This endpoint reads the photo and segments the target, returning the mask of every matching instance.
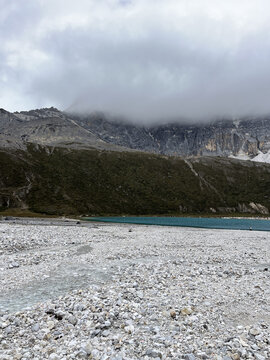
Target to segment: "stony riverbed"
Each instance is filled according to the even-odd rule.
[[[262,360],[270,359],[270,232],[209,230],[167,227],[118,225],[84,223],[78,224],[74,221],[26,220],[9,220],[0,221],[0,359],[12,360],[37,359],[63,360],[72,359],[112,359],[116,360],[141,359],[212,359],[221,360],[253,359]]]

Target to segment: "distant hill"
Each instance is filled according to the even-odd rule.
[[[96,215],[101,214],[172,214],[176,215],[185,214],[222,214],[251,213],[268,214],[270,207],[270,165],[232,159],[209,157],[182,159],[178,157],[170,157],[139,152],[109,151],[47,146],[27,143],[23,149],[1,149],[0,154],[0,210],[20,209],[29,210],[37,213],[54,214]]]

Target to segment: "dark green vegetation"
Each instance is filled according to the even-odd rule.
[[[25,209],[32,212],[54,215],[69,214],[77,215],[142,214],[202,214],[211,213],[215,214],[228,213],[266,213],[270,206],[270,165],[219,158],[204,158],[190,159],[187,163],[183,159],[136,152],[113,152],[94,150],[77,150],[62,148],[43,147],[38,145],[28,145],[27,151],[18,150],[0,151],[0,210]]]

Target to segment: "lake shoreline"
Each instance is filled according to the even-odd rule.
[[[187,217],[132,217],[124,216],[126,217],[121,217],[92,217],[84,218],[82,219],[91,222],[117,223],[136,224],[144,225],[167,226],[186,227],[202,229],[202,228],[209,229],[241,230],[249,230],[266,231],[270,231],[270,221],[262,219],[234,218],[225,218]]]
[[[204,218],[233,218],[240,219],[244,218],[249,219],[261,219],[270,220],[270,215],[262,214],[238,213],[223,213],[219,214],[209,213],[202,214],[198,213],[192,213],[188,214],[184,213],[177,213],[167,214],[169,213],[161,214],[115,214],[100,214],[76,215],[72,214],[58,215],[39,213],[32,212],[28,210],[15,209],[11,209],[0,212],[0,221],[6,218],[34,218],[41,219],[39,218],[50,219],[75,219],[79,220],[85,217],[131,217],[129,216],[136,217],[171,217]]]

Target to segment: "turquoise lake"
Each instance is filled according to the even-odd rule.
[[[266,231],[270,231],[270,220],[250,219],[218,218],[206,218],[184,217],[93,217],[89,218],[84,218],[84,220],[98,222],[121,223],[133,224],[152,225],[169,226],[188,227],[199,228],[218,229],[241,230],[249,230]]]

